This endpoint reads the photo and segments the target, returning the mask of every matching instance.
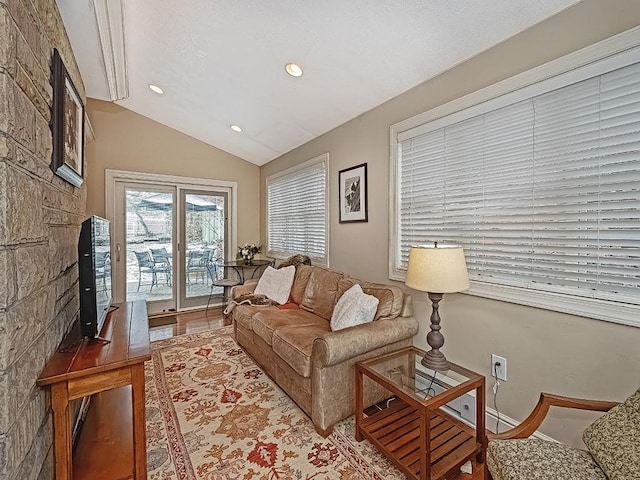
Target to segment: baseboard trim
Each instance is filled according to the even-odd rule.
[[[489,407],[486,407],[485,412],[485,422],[488,430],[494,431],[498,418],[497,411]],[[500,413],[499,432],[503,432],[519,425],[519,422],[512,418]],[[555,443],[559,443],[558,441],[538,431],[535,431],[532,436],[534,438]]]

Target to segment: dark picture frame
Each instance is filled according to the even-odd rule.
[[[345,169],[339,171],[339,223],[368,222],[368,196],[367,173],[367,162],[359,165]]]
[[[85,107],[81,97],[70,76],[57,49],[53,49],[52,72],[53,102],[51,120],[53,147],[52,162],[51,167],[53,172],[75,186],[80,188],[84,179],[84,158],[85,154],[84,127]]]

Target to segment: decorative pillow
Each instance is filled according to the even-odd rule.
[[[378,306],[379,300],[374,296],[365,294],[359,284],[356,284],[347,290],[339,299],[334,308],[330,324],[332,332],[333,331],[373,321]]]
[[[262,294],[281,305],[287,303],[288,301],[295,273],[295,267],[291,266],[279,269],[268,266],[264,273],[260,278],[253,294]]]
[[[348,277],[340,279],[338,286],[337,298],[340,298],[342,294],[356,283],[360,284],[363,291],[367,294],[375,296],[379,301],[378,308],[375,316],[374,321],[381,319],[390,319],[398,317],[402,310],[404,299],[404,293],[399,287],[386,284],[380,284],[363,281]]]
[[[610,480],[619,480],[640,479],[640,389],[624,402],[616,406],[590,425],[583,433],[583,440],[589,451]]]

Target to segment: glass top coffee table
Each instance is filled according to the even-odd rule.
[[[425,352],[415,347],[409,347],[402,350],[356,363],[356,440],[368,439],[410,478],[424,480],[448,478],[456,473],[468,461],[472,460],[474,469],[484,469],[486,440],[484,419],[485,403],[485,380],[483,376],[452,363],[448,371],[436,372],[425,367],[420,363]],[[469,400],[475,401],[475,429],[446,412],[446,404],[469,408]]]

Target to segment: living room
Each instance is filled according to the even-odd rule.
[[[640,25],[640,7],[634,0],[609,2],[585,0],[269,162],[258,166],[110,102],[86,99],[86,111],[96,138],[86,146],[86,171],[84,187],[77,189],[52,174],[49,166],[52,149],[46,117],[52,97],[47,70],[53,46],[61,50],[81,96],[85,98],[82,81],[54,1],[13,1],[0,4],[0,38],[13,48],[0,50],[2,112],[0,123],[0,219],[0,328],[4,329],[0,350],[0,461],[0,475],[9,478],[53,478],[53,466],[50,400],[34,382],[78,312],[76,252],[78,224],[89,215],[105,215],[105,169],[122,170],[186,177],[197,177],[238,182],[237,245],[252,242],[266,243],[266,177],[329,152],[329,267],[372,282],[389,283],[390,175],[390,127],[422,113],[609,38]],[[583,398],[621,401],[638,387],[640,329],[633,326],[467,294],[446,295],[441,307],[446,344],[444,350],[448,358],[491,379],[491,353],[496,353],[509,360],[509,380],[502,383],[498,394],[499,412],[517,422],[527,416],[542,391]],[[338,213],[338,172],[366,162],[368,169],[368,222],[340,224]],[[541,431],[549,437],[573,445],[580,445],[581,433],[595,415],[553,415]],[[414,309],[420,328],[412,343],[425,350],[431,304],[425,292],[413,291]],[[25,59],[27,48],[41,53]],[[491,394],[486,405],[493,407]]]

